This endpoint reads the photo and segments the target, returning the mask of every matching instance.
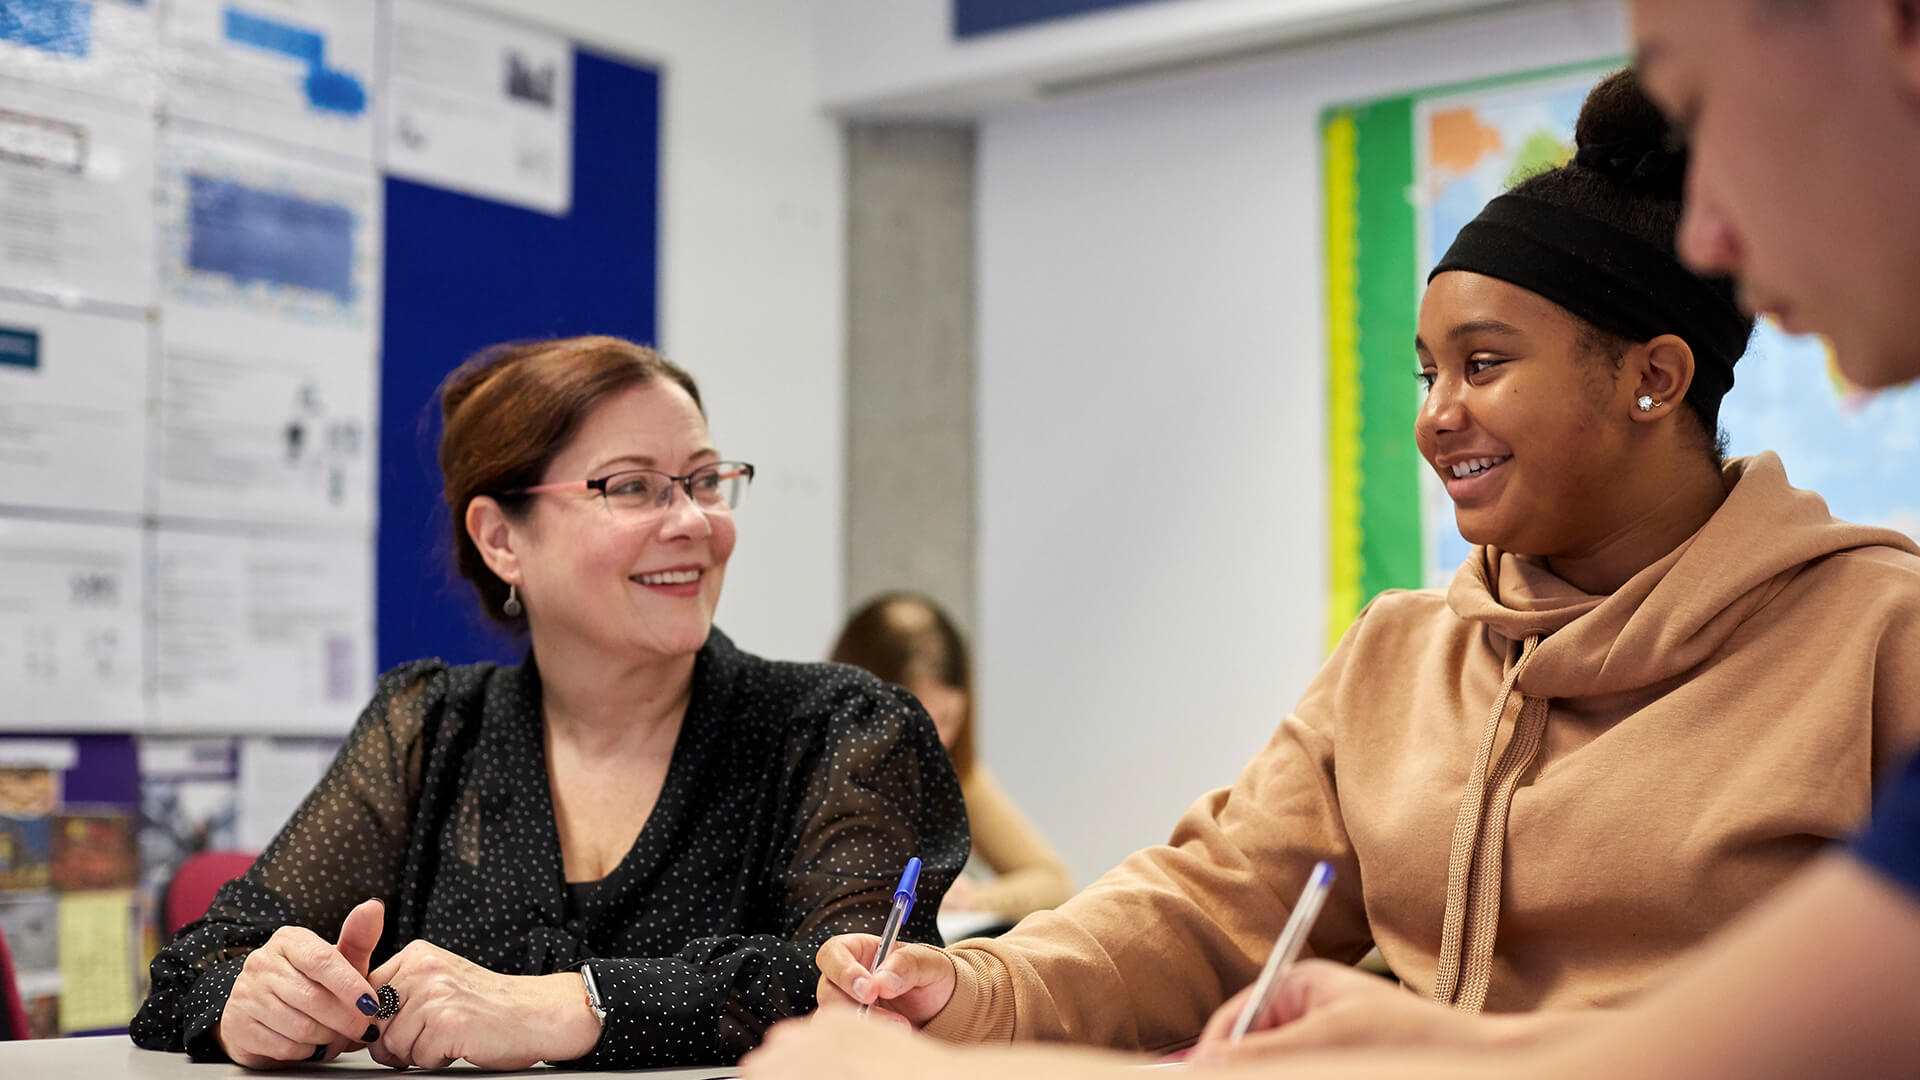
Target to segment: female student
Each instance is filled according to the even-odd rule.
[[[942,1036],[971,1042],[1040,1037],[1148,1049],[1191,1038],[1224,997],[1250,982],[1312,860],[1333,859],[1341,877],[1310,945],[1317,955],[1348,963],[1372,940],[1411,990],[1465,1012],[1605,1004],[1648,991],[1671,961],[1781,882],[1865,814],[1875,777],[1907,754],[1920,730],[1920,555],[1904,536],[1832,522],[1815,496],[1789,488],[1769,455],[1712,469],[1711,418],[1742,340],[1723,291],[1683,273],[1673,259],[1681,165],[1630,75],[1603,82],[1582,111],[1579,158],[1495,201],[1441,262],[1422,306],[1418,352],[1432,388],[1416,433],[1425,457],[1449,479],[1463,533],[1480,544],[1445,597],[1393,593],[1374,602],[1238,785],[1201,800],[1165,846],[1141,852],[1071,902],[995,942],[897,950],[881,975],[866,969],[867,938],[837,938],[821,950],[822,1002],[869,1000]],[[1482,720],[1453,722],[1474,698],[1494,703]]]
[[[1054,907],[1073,893],[1066,866],[975,754],[973,697],[970,659],[966,642],[946,612],[928,597],[912,593],[888,593],[872,599],[850,617],[829,658],[862,668],[884,681],[905,687],[926,707],[955,766],[966,805],[974,851],[991,875],[970,868],[950,887],[941,910],[984,913],[1011,924],[1035,911]]]
[[[814,1008],[813,952],[829,935],[883,925],[900,870],[916,854],[925,866],[908,938],[935,940],[933,911],[966,855],[965,819],[953,771],[924,712],[906,693],[845,666],[769,662],[738,649],[712,623],[738,533],[734,512],[755,470],[716,451],[693,378],[651,350],[610,337],[586,337],[499,347],[473,358],[443,383],[440,457],[457,566],[491,617],[528,638],[521,665],[410,663],[388,672],[327,774],[254,865],[153,960],[151,993],[130,1026],[138,1045],[265,1068],[366,1047],[385,1065],[436,1068],[460,1058],[488,1068],[521,1068],[544,1059],[612,1067],[733,1061],[773,1022]]]

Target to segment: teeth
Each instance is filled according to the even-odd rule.
[[[1454,464],[1451,468],[1452,473],[1455,478],[1466,478],[1483,472],[1506,461],[1509,457],[1485,457]]]
[[[701,579],[701,570],[689,570],[639,575],[635,580],[644,585],[668,585],[694,583]]]

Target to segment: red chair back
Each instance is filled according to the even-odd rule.
[[[221,886],[245,873],[256,859],[253,854],[234,851],[211,851],[198,853],[185,860],[177,870],[166,891],[164,913],[167,937],[172,938],[183,927],[204,915]]]
[[[29,1037],[29,1025],[10,950],[5,939],[4,931],[0,931],[0,1040],[25,1039]]]

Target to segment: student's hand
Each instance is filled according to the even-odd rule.
[[[821,1009],[873,1004],[870,1018],[902,1022],[918,1029],[945,1008],[955,989],[954,965],[943,950],[923,944],[896,942],[878,973],[869,970],[880,940],[876,935],[850,934],[830,938],[819,950],[815,959],[822,976],[817,987]]]
[[[1353,968],[1322,960],[1305,960],[1294,964],[1282,978],[1265,1013],[1256,1017],[1247,1035],[1235,1046],[1228,1038],[1253,988],[1242,990],[1218,1009],[1210,1019],[1190,1059],[1197,1065],[1235,1063],[1300,1051],[1355,1047],[1416,1046],[1470,1048],[1497,1045],[1518,1031],[1507,1027],[1507,1018],[1483,1017],[1462,1013],[1420,998],[1386,979]]]
[[[391,1067],[437,1069],[463,1059],[483,1069],[520,1070],[544,1061],[569,1061],[590,1053],[600,1037],[600,1024],[587,1006],[583,981],[577,973],[565,972],[541,976],[513,976],[497,973],[424,940],[414,940],[368,977],[375,986],[391,985],[399,997],[399,1009],[370,1051],[375,1060]]]
[[[249,954],[222,1011],[216,1035],[229,1057],[243,1067],[258,1069],[314,1060],[329,1060],[378,1036],[372,987],[366,977],[369,958],[380,937],[383,924],[383,906],[377,898],[358,905],[345,917],[337,943],[330,943],[305,927],[283,926],[261,947]]]
[[[925,1038],[911,1036],[902,1025],[874,1021],[878,1010],[864,1020],[846,1009],[820,1011],[810,1017],[786,1021],[772,1028],[761,1045],[739,1062],[742,1080],[896,1080],[900,1077],[913,1077],[917,1080],[942,1080],[950,1076],[971,1076],[965,1059]]]

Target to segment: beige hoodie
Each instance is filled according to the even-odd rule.
[[[1633,992],[1866,816],[1875,777],[1920,742],[1920,550],[1902,534],[1834,521],[1819,496],[1792,488],[1771,454],[1728,464],[1729,498],[1698,533],[1609,596],[1585,595],[1528,558],[1478,548],[1447,591],[1385,593],[1369,605],[1269,743],[1232,786],[1202,797],[1163,845],[1139,851],[1056,911],[1036,913],[1006,937],[954,946],[957,991],[928,1030],[951,1041],[1064,1040],[1133,1049],[1166,1047],[1193,1038],[1220,1002],[1253,979],[1315,860],[1330,859],[1339,877],[1309,946],[1319,955],[1351,963],[1376,943],[1395,974],[1413,989],[1462,1008],[1506,1011],[1609,1003]]]

